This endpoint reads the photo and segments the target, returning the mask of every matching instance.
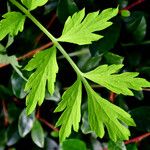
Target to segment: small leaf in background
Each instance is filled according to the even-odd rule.
[[[49,1],[47,0],[21,0],[22,3],[30,10],[34,10],[34,9],[47,3]]]
[[[119,141],[115,142],[113,141],[109,141],[108,146],[108,150],[127,150],[125,145],[123,141]]]
[[[49,93],[52,95],[54,92],[54,84],[56,79],[56,75],[58,71],[58,67],[56,57],[56,47],[54,46],[46,50],[40,52],[35,55],[28,63],[25,68],[25,70],[30,71],[36,69],[36,71],[32,73],[27,82],[24,90],[29,93],[26,98],[27,114],[31,114],[34,110],[37,104],[40,106],[43,102],[45,95],[46,82],[48,82],[47,84]]]
[[[100,54],[107,52],[114,48],[114,47],[118,40],[120,35],[121,25],[121,23],[119,19],[118,18],[113,22],[112,26],[111,26],[105,30],[101,31],[101,33],[104,37],[101,39],[95,42],[94,42],[89,46],[91,54],[94,56]]]
[[[122,64],[124,60],[124,57],[118,55],[110,52],[108,52],[104,54],[104,58],[106,59],[107,64],[111,65],[114,64]]]
[[[111,66],[106,65],[102,65],[93,70],[89,72],[84,74],[85,77],[94,82],[100,85],[105,87],[110,90],[118,94],[128,95],[133,96],[133,92],[129,89],[131,89],[139,91],[143,90],[142,89],[142,87],[150,87],[150,82],[142,78],[137,78],[137,77],[139,73],[135,72],[126,72],[119,74],[113,74],[119,71],[123,66],[122,64],[115,65],[115,64],[113,65],[109,65]]]
[[[149,133],[150,129],[150,107],[145,107],[147,106],[143,107],[136,108],[130,111],[130,113],[133,117],[135,121],[136,125],[136,128],[141,131],[148,131]]]
[[[87,134],[92,133],[88,120],[88,114],[86,110],[83,115],[82,120],[81,131],[85,134]]]
[[[130,14],[132,15],[131,16],[127,18],[124,18],[124,20],[126,24],[127,29],[132,35],[136,43],[137,42],[141,42],[144,38],[146,34],[146,30],[147,26],[146,20],[144,14],[141,12],[134,12]]]
[[[46,15],[50,13],[57,8],[58,2],[57,0],[51,0],[51,2],[45,5],[44,6],[45,10],[44,8],[44,15]]]
[[[17,143],[21,138],[19,134],[17,126],[17,122],[12,122],[14,123],[10,125],[7,131],[7,146],[11,146]]]
[[[26,94],[25,90],[24,92],[25,82],[26,84],[25,80],[23,80],[16,72],[13,72],[12,76],[11,74],[11,84],[13,92],[13,94],[17,97],[21,99],[25,98]]]
[[[109,20],[118,14],[118,8],[112,9],[114,8],[109,8],[104,10],[99,14],[98,10],[97,12],[89,13],[85,18],[85,9],[80,10],[82,11],[77,12],[71,17],[72,16],[68,17],[68,18],[65,23],[62,35],[58,39],[58,41],[63,42],[67,42],[76,44],[81,45],[90,44],[94,41],[96,41],[102,38],[103,36],[93,33],[94,32],[102,30],[112,25],[112,22],[108,21]]]
[[[31,131],[31,136],[33,141],[38,147],[43,148],[44,146],[44,141],[45,137],[44,136],[44,132],[42,127],[39,121],[37,120],[35,120],[33,127]]]
[[[0,53],[2,53],[6,51],[5,47],[0,43]]]
[[[13,68],[18,74],[18,75],[24,79],[26,82],[27,80],[23,75],[21,71],[18,69],[21,67],[18,62],[16,56],[12,55],[13,56],[3,55],[0,54],[0,64],[11,64]]]
[[[56,124],[56,126],[61,126],[59,133],[60,142],[64,141],[71,133],[72,125],[74,130],[75,131],[77,132],[79,128],[79,124],[81,116],[81,106],[82,88],[82,84],[80,78],[78,78],[76,82],[64,92],[61,102],[59,103],[57,108],[56,108],[54,112],[59,112],[63,111],[63,112]]]
[[[6,129],[1,128],[0,131],[0,147],[3,146],[5,146],[7,141],[7,134]]]
[[[9,88],[4,86],[0,84],[0,99],[4,99],[10,97],[8,96],[12,96],[12,92],[10,88],[9,90]]]
[[[110,139],[114,141],[121,140],[125,140],[129,139],[130,133],[129,129],[125,126],[135,126],[135,124],[130,114],[129,114],[119,107],[115,105],[104,99],[94,91],[93,90],[88,83],[85,87],[88,95],[88,118],[91,129],[91,130],[95,132],[98,137],[103,138],[104,134],[105,134],[104,127],[106,126]]]
[[[50,134],[52,137],[57,138],[59,137],[59,132],[57,131],[52,131]]]
[[[12,46],[12,44],[14,41],[14,37],[9,35],[8,38],[8,39],[7,43],[5,47],[7,49],[11,44]]]
[[[0,22],[0,40],[2,40],[7,34],[11,34],[9,35],[13,36],[17,35],[19,31],[22,32],[24,27],[25,17],[26,19],[25,15],[23,15],[19,12],[9,12],[7,13],[2,16],[4,19],[3,18]]]
[[[97,67],[97,65],[98,67],[100,62],[102,58],[102,56],[101,55],[97,55],[99,56],[90,57],[82,67],[81,70],[84,72],[90,71],[91,70]]]
[[[45,99],[48,100],[55,101],[56,102],[60,101],[61,96],[60,93],[60,84],[57,82],[56,82],[54,94],[53,92],[53,95],[50,95],[48,91],[46,89]]]
[[[121,10],[121,16],[125,17],[129,17],[131,14],[129,10]]]
[[[144,97],[143,91],[133,91],[135,98],[136,98],[141,101],[142,99],[143,101]]]
[[[136,143],[132,143],[134,144],[127,144],[126,148],[128,149],[126,150],[138,150],[138,147]]]
[[[67,140],[66,140],[62,143],[61,148],[63,150],[86,150],[86,146],[84,142],[78,139],[69,139]]]
[[[18,126],[19,133],[21,137],[25,137],[31,130],[33,126],[34,120],[35,122],[35,116],[33,112],[31,115],[27,116],[26,110],[24,109],[20,115],[19,117]]]
[[[21,114],[21,109],[14,104],[16,103],[11,102],[13,103],[9,103],[7,104],[8,112],[8,120],[10,124],[14,121],[18,119],[19,117],[20,112]]]
[[[59,145],[52,139],[47,137],[45,141],[45,145],[44,149],[47,150],[59,150]]]
[[[59,0],[57,8],[57,15],[60,21],[63,23],[66,21],[67,17],[72,15],[79,10],[75,2],[73,1],[75,0]]]
[[[5,150],[5,146],[1,146],[0,144],[0,150]]]

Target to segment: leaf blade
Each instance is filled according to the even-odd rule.
[[[130,135],[130,131],[122,124],[121,125],[120,121],[127,125],[131,126],[135,126],[135,124],[133,120],[129,114],[120,108],[112,104],[100,96],[88,85],[86,88],[88,96],[88,112],[89,116],[88,118],[91,129],[101,138],[105,135],[104,126],[106,126],[109,136],[113,141],[122,140],[126,140],[128,139]]]
[[[9,12],[7,13],[2,16],[3,18],[0,22],[0,40],[2,40],[7,34],[11,34],[9,35],[13,36],[17,35],[19,31],[21,32],[23,31],[25,19],[26,17],[19,12]]]
[[[39,121],[37,119],[34,123],[33,127],[31,131],[31,136],[33,141],[38,147],[43,148],[44,146],[44,132],[42,127]]]
[[[85,17],[85,8],[80,11],[75,13],[72,17],[68,17],[68,18],[64,26],[64,28],[61,37],[58,38],[58,41],[63,42],[68,42],[81,45],[87,44],[91,44],[94,41],[98,40],[103,37],[103,36],[93,33],[93,32],[102,30],[112,25],[112,23],[108,21],[108,20],[117,15],[118,11],[118,8],[114,9],[110,8],[103,11],[99,14],[99,12],[96,12],[90,13]],[[84,20],[84,16],[85,18]]]
[[[30,11],[35,9],[40,6],[42,6],[48,2],[48,0],[39,0],[41,1],[37,0],[21,0],[22,4],[24,4]]]
[[[136,90],[142,90],[142,87],[150,87],[150,82],[142,78],[137,78],[137,77],[139,73],[135,72],[126,72],[119,74],[113,74],[119,71],[118,70],[122,68],[124,66],[122,65],[114,65],[116,64],[108,66],[109,65],[103,65],[98,67],[92,71],[85,73],[85,77],[94,82],[101,85],[114,92],[118,94],[122,94],[126,95],[133,96],[133,91],[132,93],[131,89]]]
[[[77,132],[79,128],[79,124],[81,117],[81,100],[82,92],[81,94],[82,87],[81,80],[78,78],[76,82],[66,91],[65,92],[62,97],[62,101],[60,102],[58,106],[55,110],[54,112],[59,112],[64,110],[64,111],[59,119],[56,124],[56,126],[60,126],[61,124],[61,128],[59,132],[61,142],[65,140],[65,138],[69,136],[71,133],[71,129],[73,125],[74,132],[75,131]]]
[[[28,115],[29,114],[36,108],[37,102],[39,106],[40,105],[42,104],[45,96],[45,92],[46,82],[48,85],[48,90],[51,95],[54,93],[54,84],[56,79],[56,75],[58,71],[58,67],[56,59],[56,47],[54,46],[50,48],[35,55],[35,57],[29,61],[29,62],[25,68],[26,70],[30,71],[35,69],[37,70],[33,73],[31,75],[28,80],[28,81],[25,86],[25,91],[30,91],[30,92],[27,96],[26,101]]]

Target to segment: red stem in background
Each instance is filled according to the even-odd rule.
[[[114,103],[115,102],[116,94],[114,92],[110,92],[109,98],[110,102]]]
[[[17,61],[23,60],[23,59],[32,57],[32,56],[38,52],[43,50],[53,45],[53,44],[54,43],[50,42],[46,44],[41,46],[41,47],[35,49],[27,53],[22,56],[21,55],[18,59],[17,57]],[[0,64],[0,68],[2,68],[9,65],[10,64]]]
[[[150,136],[150,132],[144,134],[129,140],[128,140],[123,143],[128,144],[133,143],[137,143],[146,138],[149,136]]]
[[[9,123],[8,117],[8,113],[6,105],[5,100],[2,100],[2,104],[4,116],[4,126],[6,126],[7,127]]]
[[[58,131],[57,132],[60,130],[53,125],[51,124],[46,120],[44,119],[40,116],[40,107],[38,107],[36,114],[36,118],[40,121],[46,125],[54,131]]]
[[[123,10],[129,10],[134,7],[140,4],[146,0],[138,0],[128,6],[122,9]]]

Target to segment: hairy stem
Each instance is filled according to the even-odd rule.
[[[40,23],[33,15],[32,17],[32,14],[19,3],[15,0],[10,0],[10,2],[20,9],[23,13],[25,13],[26,16],[31,19],[34,24],[35,22],[36,27],[37,25],[41,31],[46,34],[49,39],[51,39],[51,40],[53,43],[59,50],[68,61],[73,68],[77,74],[78,76],[82,76],[82,73],[71,58],[70,57],[63,48],[58,42],[56,38]]]

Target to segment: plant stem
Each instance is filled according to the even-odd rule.
[[[53,43],[59,50],[68,61],[73,68],[77,74],[78,76],[82,76],[83,73],[81,72],[74,62],[66,52],[63,48],[58,42],[56,38],[40,23],[33,15],[32,17],[32,14],[19,3],[15,0],[10,0],[10,2],[20,9],[23,13],[25,13],[27,17],[31,19],[33,23],[36,23],[34,24],[40,28],[38,29],[41,29],[43,33],[44,33],[50,38]]]

